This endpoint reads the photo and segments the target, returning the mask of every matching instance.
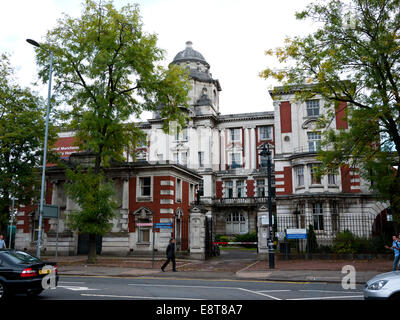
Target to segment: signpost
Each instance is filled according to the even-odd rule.
[[[44,203],[43,208],[42,217],[45,218],[52,218],[57,219],[56,239],[56,248],[55,257],[57,260],[58,254],[58,243],[59,223],[59,206],[55,205],[45,205]]]

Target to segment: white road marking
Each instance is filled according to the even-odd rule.
[[[72,282],[66,281],[60,281],[57,283],[62,284],[60,283],[67,284],[83,284],[86,282],[74,282],[70,281]]]
[[[81,294],[81,296],[96,297],[116,298],[120,298],[139,299],[149,299],[154,300],[152,299],[168,300],[172,300],[170,299],[177,300],[204,300],[206,299],[191,298],[187,298],[167,297],[157,297],[133,296],[113,295],[109,295],[91,294]]]
[[[281,292],[289,292],[293,290],[287,289],[283,289],[281,290],[258,290],[254,292],[262,293],[266,293]]]
[[[62,288],[74,291],[88,291],[101,290],[99,289],[94,289],[86,287],[72,286],[57,286],[58,288]]]
[[[287,299],[288,300],[318,300],[335,299],[341,299],[358,298],[363,298],[363,296],[358,295],[356,296],[340,296],[322,297],[317,297],[307,298],[303,298]]]
[[[157,287],[165,287],[186,288],[190,288],[211,289],[215,289],[236,290],[240,290],[245,291],[250,293],[267,297],[274,300],[282,300],[282,299],[265,294],[261,292],[254,291],[238,287],[220,287],[200,286],[196,286],[176,285],[170,285],[150,284],[129,284],[127,285],[134,286]]]
[[[356,291],[347,291],[349,292],[343,291],[339,291],[335,290],[337,291],[320,290],[300,290],[298,291],[305,292],[319,292],[330,293],[347,294],[362,294],[362,292]]]

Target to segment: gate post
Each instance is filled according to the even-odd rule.
[[[205,215],[207,211],[205,208],[199,205],[195,205],[189,209],[190,216],[189,219],[189,246],[190,258],[195,259],[201,260],[205,260],[206,256],[205,252],[206,250],[206,246],[205,242],[206,236],[205,219],[206,219]]]
[[[269,234],[269,226],[264,222],[268,221],[268,210],[265,206],[261,206],[258,210],[257,214],[258,238],[258,259],[264,260],[268,260],[269,258],[268,242]]]

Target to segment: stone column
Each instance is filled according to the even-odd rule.
[[[120,217],[121,231],[128,231],[128,223],[129,203],[129,182],[128,178],[124,178],[123,181],[122,202],[122,206],[120,210]]]
[[[256,136],[255,132],[256,128],[255,127],[251,127],[250,130],[250,146],[251,154],[250,159],[251,157],[250,169],[256,169],[257,165],[257,161],[258,153],[256,145]]]
[[[189,249],[191,258],[196,259],[205,260],[206,256],[205,255],[205,233],[206,231],[205,226],[205,222],[207,210],[203,207],[199,206],[195,206],[189,209],[190,217],[189,216],[190,221],[189,228]]]

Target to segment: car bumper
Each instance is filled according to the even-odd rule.
[[[23,293],[37,291],[44,290],[42,283],[42,278],[35,278],[33,279],[32,279],[10,280],[6,282],[7,289],[11,292],[16,293]],[[55,284],[57,287],[59,277],[57,274]]]
[[[364,289],[363,293],[365,301],[366,300],[385,300],[389,298],[392,291],[386,290],[383,288],[380,290],[372,290]]]

